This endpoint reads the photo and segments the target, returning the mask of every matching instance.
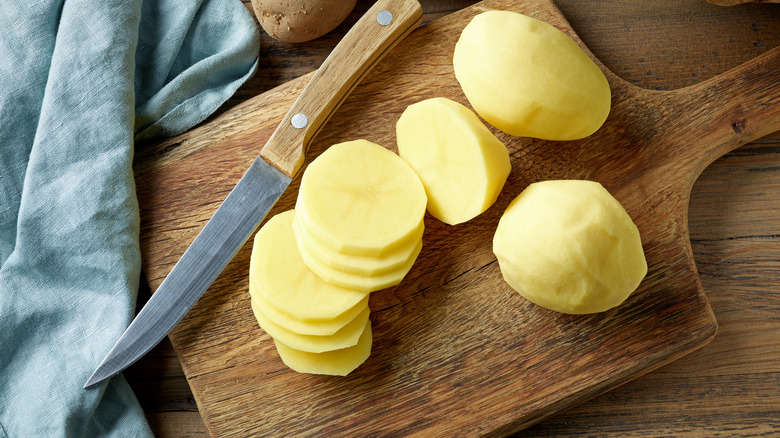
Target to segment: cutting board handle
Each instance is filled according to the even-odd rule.
[[[362,16],[329,55],[309,82],[260,153],[263,158],[292,178],[300,169],[309,144],[338,107],[360,81],[383,56],[421,22],[423,13],[421,6],[416,0],[379,0]]]
[[[696,177],[705,167],[718,158],[735,149],[754,140],[780,130],[780,47],[776,47],[760,56],[706,81],[672,92],[667,102],[669,110],[664,121],[670,125],[667,129],[681,134],[675,139],[675,148],[679,160],[680,146],[692,148],[694,153],[685,155],[697,157],[693,164],[692,176]]]

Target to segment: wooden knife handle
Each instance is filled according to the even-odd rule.
[[[312,78],[261,151],[259,156],[292,178],[301,168],[307,148],[321,128],[359,82],[382,57],[421,22],[423,13],[421,6],[416,0],[378,0],[356,23],[333,50]]]

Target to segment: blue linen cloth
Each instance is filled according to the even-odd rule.
[[[131,164],[136,140],[181,133],[213,114],[257,68],[259,41],[256,23],[240,0],[137,0],[96,2],[92,0],[11,0],[0,3],[0,438],[35,437],[151,437],[143,412],[127,382],[120,376],[89,390],[82,386],[132,319],[140,274],[139,217]]]

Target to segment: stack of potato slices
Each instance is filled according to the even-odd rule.
[[[274,340],[279,354],[286,365],[299,372],[345,376],[366,360],[370,354],[372,339],[368,302],[368,293],[399,284],[411,268],[422,248],[423,222],[427,200],[420,178],[402,158],[383,147],[364,140],[356,140],[331,146],[308,166],[303,176],[295,208],[272,217],[255,236],[250,268],[250,292],[254,314],[260,325]]]

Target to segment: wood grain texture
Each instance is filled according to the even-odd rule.
[[[420,4],[415,0],[380,0],[358,20],[317,70],[291,106],[288,112],[261,150],[260,155],[268,162],[290,177],[294,177],[303,165],[304,156],[310,143],[340,105],[370,69],[400,41],[421,23],[423,11]],[[379,12],[389,12],[391,16],[390,23],[378,24],[378,16]],[[302,126],[294,126],[292,122],[295,115],[303,115],[306,119]]]
[[[531,428],[517,436],[540,437],[580,436],[621,437],[699,436],[748,437],[776,436],[780,431],[780,334],[780,289],[776,286],[780,280],[780,237],[776,213],[780,212],[780,132],[735,150],[707,167],[698,179],[691,194],[689,224],[692,244],[702,283],[719,324],[718,335],[706,347],[591,401],[585,403]]]
[[[181,148],[176,148],[173,143],[169,143],[166,147],[170,148],[169,153],[164,155],[163,155],[156,157],[161,159],[159,161],[163,162],[166,160],[162,159],[168,154],[168,158],[173,159],[177,157],[176,153],[177,149],[183,149]],[[560,429],[556,429],[558,433],[562,433],[564,434],[568,433],[572,433],[576,431],[576,428],[572,429],[572,428],[567,429],[565,428],[558,428]],[[772,351],[773,344],[771,342],[767,342],[763,349],[767,350]],[[449,243],[449,245],[455,245],[453,246],[447,247],[448,244],[444,244],[443,248],[459,248],[458,244]],[[426,293],[430,295],[430,288],[429,290],[420,292],[420,295],[425,296],[426,296]],[[696,424],[694,421],[693,425],[687,428],[690,431],[691,429],[696,430]],[[416,304],[421,307],[427,302],[428,303],[432,302],[429,300]],[[556,422],[553,420],[546,422],[541,425],[540,426],[542,426],[546,424],[555,424],[555,423]],[[579,408],[576,408],[573,412],[573,414],[572,414],[576,419],[577,413]],[[665,370],[669,368],[669,367],[673,367],[679,362],[675,362],[675,363],[671,365],[668,367],[662,368]],[[678,394],[679,395],[685,395],[685,391],[684,390],[680,390]],[[545,429],[538,429],[538,425],[537,428],[531,429],[534,431],[538,432]],[[687,381],[689,380],[684,377],[679,379],[677,380],[679,381]],[[619,425],[614,429],[618,431],[618,435],[620,435],[619,431],[621,430]],[[487,312],[488,315],[492,315],[495,316],[495,312],[491,312]],[[725,186],[727,188],[728,188],[728,184],[720,185],[721,189]],[[766,425],[764,425],[764,428],[759,428],[756,430],[766,430]],[[441,230],[437,230],[439,231],[435,231],[440,234],[438,235],[443,235]],[[681,427],[677,430],[685,430],[686,428],[685,427]],[[770,402],[769,406],[769,410],[771,413],[771,410],[772,406]],[[616,390],[621,392],[622,388],[626,388],[625,386],[623,387]],[[603,430],[607,431],[610,430],[607,426]],[[406,304],[402,304],[402,305],[406,305],[407,307],[412,304],[407,303]],[[457,284],[457,279],[455,279],[455,281],[449,283],[453,283]],[[448,299],[458,301],[454,298],[448,298]],[[659,373],[654,373],[649,376],[653,376],[657,374]],[[681,203],[685,204],[681,201],[677,201],[677,203]],[[452,314],[460,314],[457,312],[453,311],[454,313]],[[461,398],[466,400],[469,398],[465,397]],[[581,424],[585,424],[587,427],[587,422],[583,423],[579,423]],[[457,393],[457,391],[453,390],[452,393]],[[561,424],[565,423],[565,421],[560,421]],[[470,319],[473,319],[477,318],[476,316]],[[724,353],[721,357],[727,355]],[[617,404],[619,405],[622,403],[618,402]],[[685,167],[685,164],[680,166]],[[186,179],[186,176],[183,176],[184,179]],[[643,381],[640,378],[639,382]],[[692,406],[696,403],[691,403]],[[774,345],[776,349],[776,342]],[[630,387],[633,383],[628,385]],[[598,399],[602,401],[603,398]],[[213,206],[214,209],[217,206]],[[775,412],[776,410],[776,404],[775,406]],[[759,416],[756,418],[760,418],[760,414]],[[624,433],[626,429],[623,429]],[[611,394],[615,393],[616,392],[612,392]],[[604,397],[609,397],[609,394],[607,396]],[[716,342],[717,340],[719,338],[716,338]],[[717,357],[715,358],[720,357],[720,356],[716,356]],[[593,416],[589,417],[587,418],[593,418],[591,417]],[[478,278],[480,277],[476,277],[474,278]],[[450,308],[444,307],[448,309]],[[771,382],[771,378],[769,381]],[[652,405],[650,406],[654,406],[656,405]],[[613,408],[613,412],[615,411]],[[192,169],[189,170],[192,171]],[[392,300],[389,301],[392,302]],[[447,302],[446,299],[445,302]],[[706,171],[705,174],[706,176]],[[705,286],[706,288],[706,283]],[[717,309],[716,312],[717,314]],[[756,380],[758,379],[753,379]]]
[[[722,6],[732,6],[741,4],[752,3],[780,3],[780,0],[707,0],[711,3]]]

